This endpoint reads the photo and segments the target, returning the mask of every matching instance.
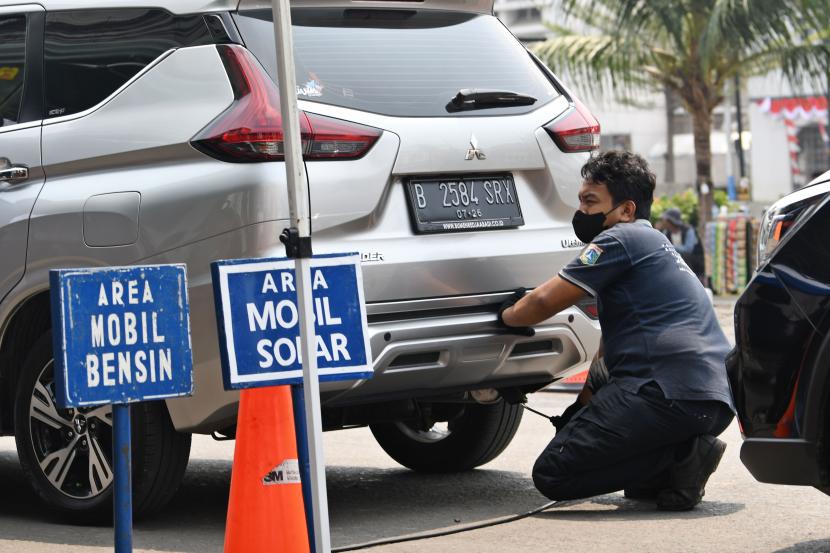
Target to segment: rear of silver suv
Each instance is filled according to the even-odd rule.
[[[496,325],[496,307],[518,286],[534,287],[557,272],[579,246],[568,223],[576,205],[579,168],[598,141],[599,127],[585,108],[492,17],[492,2],[314,1],[292,3],[301,123],[311,197],[315,253],[361,252],[376,376],[370,380],[322,385],[326,429],[369,425],[382,447],[400,463],[419,470],[448,471],[472,468],[495,458],[510,442],[521,420],[520,397],[584,367],[600,335],[591,304],[560,313],[538,327],[535,337],[511,335]],[[288,220],[271,14],[257,3],[244,0],[125,2],[97,0],[38,5],[0,3],[0,239],[5,257],[0,267],[0,429],[15,434],[22,466],[38,495],[50,506],[78,518],[93,518],[109,511],[111,419],[108,409],[61,411],[54,406],[47,274],[51,268],[176,262],[187,263],[191,301],[194,362],[194,397],[134,406],[136,512],[160,509],[175,490],[188,462],[190,432],[233,435],[238,395],[222,390],[209,263],[216,259],[283,256],[276,238]]]

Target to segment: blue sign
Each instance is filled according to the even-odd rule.
[[[299,312],[295,282],[294,260],[286,259],[221,260],[212,264],[225,389],[232,389],[302,383]],[[316,256],[312,260],[311,273],[316,352],[320,381],[370,378],[373,372],[367,325],[359,254],[337,254]]]
[[[112,268],[66,269],[50,271],[55,363],[56,399],[60,407],[75,407],[108,403],[123,403],[188,395],[192,394],[192,362],[186,276],[184,265],[160,265]]]

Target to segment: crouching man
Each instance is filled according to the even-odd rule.
[[[533,326],[589,295],[597,297],[608,381],[580,399],[587,403],[570,418],[537,459],[533,471],[534,484],[544,495],[555,500],[583,498],[624,489],[627,497],[654,498],[659,508],[667,510],[689,510],[703,498],[705,484],[723,455],[726,445],[715,437],[728,427],[734,413],[724,365],[728,345],[703,286],[663,234],[653,228],[648,221],[656,179],[643,159],[633,153],[607,152],[590,159],[582,169],[583,182],[579,194],[579,209],[573,217],[574,232],[588,246],[560,273],[520,299],[505,303],[500,312],[500,322],[509,327]]]

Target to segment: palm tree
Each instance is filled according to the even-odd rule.
[[[829,50],[826,31],[830,28],[830,0],[560,0],[566,23],[581,30],[550,24],[554,37],[536,46],[535,53],[550,67],[565,72],[585,89],[602,93],[612,91],[619,97],[626,98],[642,90],[671,90],[692,117],[701,227],[709,218],[712,203],[710,135],[713,109],[722,102],[725,84],[734,77],[766,73],[778,67],[792,83],[821,83],[828,72]]]

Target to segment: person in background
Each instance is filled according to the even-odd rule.
[[[662,231],[689,267],[706,287],[705,264],[703,246],[696,229],[683,221],[681,210],[674,208],[668,208],[661,216],[656,225],[657,229]]]

